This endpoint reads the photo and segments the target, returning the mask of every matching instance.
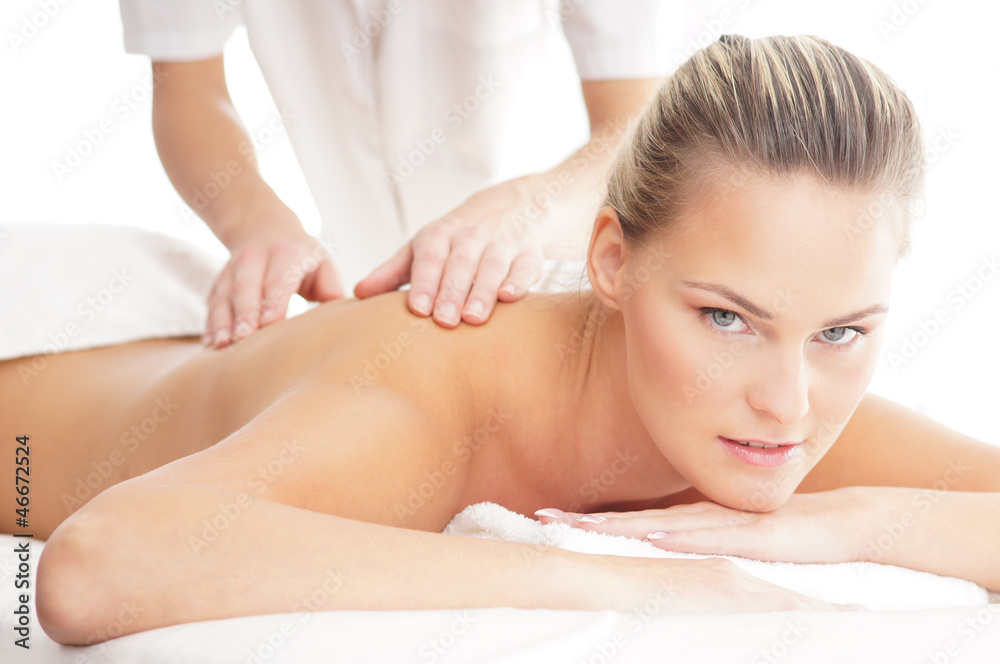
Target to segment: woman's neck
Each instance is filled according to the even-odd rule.
[[[518,326],[515,337],[524,340],[513,366],[499,367],[500,402],[506,403],[511,416],[503,434],[510,457],[510,471],[525,492],[549,503],[543,506],[579,511],[602,509],[640,509],[662,503],[664,497],[685,490],[690,486],[664,458],[638,417],[631,398],[628,382],[625,332],[620,314],[605,308],[591,291],[555,296],[555,307],[523,307],[524,316],[511,317],[510,323]]]

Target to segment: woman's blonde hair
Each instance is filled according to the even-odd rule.
[[[901,258],[909,252],[911,240],[910,222],[922,189],[924,156],[921,132],[913,106],[904,93],[876,66],[822,39],[811,36],[778,36],[756,39],[727,35],[692,55],[663,85],[632,131],[632,139],[624,144],[609,175],[607,203],[617,211],[626,239],[636,241],[669,225],[682,211],[683,205],[708,183],[717,183],[721,174],[736,178],[747,173],[777,178],[809,172],[830,185],[878,195],[858,224],[870,224],[884,215],[898,234]]]

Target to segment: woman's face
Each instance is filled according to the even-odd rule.
[[[748,511],[766,511],[780,507],[835,440],[860,401],[876,367],[899,244],[885,222],[866,215],[872,196],[826,188],[805,174],[780,183],[755,178],[719,187],[693,202],[675,227],[631,247],[614,283],[625,324],[631,394],[641,420],[668,461],[703,495],[721,504]],[[794,444],[761,448],[730,441]]]

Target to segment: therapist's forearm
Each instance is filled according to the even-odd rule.
[[[992,590],[1000,590],[1000,493],[986,492],[966,492],[890,487],[857,487],[868,500],[866,525],[860,530],[864,535],[859,544],[862,548],[859,559],[967,579]]]
[[[583,257],[587,248],[594,215],[603,202],[606,195],[606,175],[621,139],[622,129],[617,124],[609,123],[593,131],[591,140],[569,158],[550,171],[539,176],[536,186],[536,201],[547,201],[552,191],[559,191],[548,210],[544,221],[549,224],[545,246],[545,257],[556,259],[570,259]]]
[[[606,177],[616,151],[624,137],[630,121],[642,112],[660,84],[661,79],[629,79],[602,81],[583,81],[582,88],[590,122],[590,140],[567,159],[549,171],[527,177],[529,206],[540,213],[532,223],[533,229],[543,238],[546,257],[560,259],[582,258],[588,244],[594,213],[603,204],[606,193]]]
[[[175,188],[188,205],[201,216],[220,240],[231,250],[252,238],[269,234],[301,231],[302,227],[296,216],[278,197],[260,175],[252,143],[236,112],[226,89],[222,57],[213,60],[177,63],[153,63],[154,73],[161,82],[155,89],[152,115],[154,138],[164,169]]]

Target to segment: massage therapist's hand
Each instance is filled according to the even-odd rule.
[[[542,523],[562,522],[581,529],[648,540],[657,547],[671,551],[717,555],[730,555],[758,560],[809,563],[835,563],[863,560],[867,542],[863,539],[873,530],[866,523],[866,515],[871,513],[864,498],[864,487],[849,487],[836,490],[807,494],[793,494],[785,504],[771,512],[749,512],[727,508],[711,501],[636,512],[581,514],[544,510],[553,515],[537,514]]]
[[[205,345],[221,348],[249,336],[253,331],[283,318],[292,295],[297,293],[309,301],[324,302],[345,296],[340,276],[325,248],[304,230],[287,227],[253,235],[231,247],[231,258],[218,277],[210,294],[206,331],[202,341]]]
[[[525,213],[537,180],[527,176],[482,190],[450,213],[420,229],[397,253],[357,284],[353,293],[361,299],[393,290],[411,282],[407,305],[416,315],[431,315],[438,324],[451,328],[463,321],[478,325],[488,320],[497,301],[512,302],[522,297],[542,273],[544,238],[539,235],[539,224],[528,223]]]

